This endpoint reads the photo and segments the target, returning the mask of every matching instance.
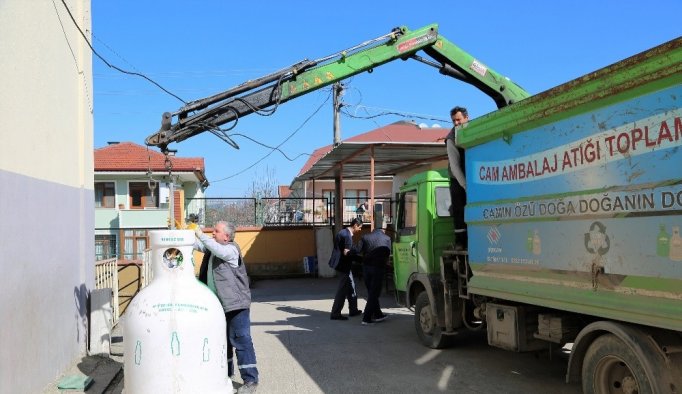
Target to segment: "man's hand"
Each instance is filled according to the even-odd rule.
[[[199,226],[197,226],[194,230],[194,232],[196,236],[196,237],[200,239],[200,237],[203,233],[203,232]]]

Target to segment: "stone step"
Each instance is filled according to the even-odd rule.
[[[90,394],[104,394],[119,374],[122,374],[123,363],[111,358],[102,356],[86,356],[72,366],[58,379],[44,390],[43,394],[85,393]],[[84,390],[60,390],[58,386],[61,380],[67,377],[71,376],[84,375],[92,378],[92,383]],[[108,392],[113,394],[113,390]]]

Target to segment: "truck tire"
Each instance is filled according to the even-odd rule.
[[[591,343],[584,357],[582,371],[582,380],[583,392],[587,394],[626,393],[651,394],[653,390],[652,384],[643,367],[642,362],[626,344],[613,334],[606,334],[599,337]]]
[[[428,295],[425,291],[419,294],[416,300],[415,307],[415,327],[418,335],[421,341],[424,345],[433,349],[440,349],[450,346],[452,342],[452,337],[445,335],[443,335],[441,327],[438,326],[437,322],[437,318],[432,312]]]

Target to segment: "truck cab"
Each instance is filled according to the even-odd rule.
[[[443,347],[447,342],[447,333],[439,328],[446,326],[445,301],[439,295],[445,291],[442,279],[442,257],[449,254],[454,248],[454,227],[450,209],[451,201],[447,169],[425,171],[410,177],[400,189],[398,201],[398,211],[395,241],[393,245],[393,259],[396,297],[399,304],[418,307],[417,315],[420,321],[416,325],[417,332],[425,345],[437,348]],[[450,333],[454,333],[455,327],[450,327]]]

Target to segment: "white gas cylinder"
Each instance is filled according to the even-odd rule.
[[[207,287],[194,277],[193,247],[195,236],[193,231],[185,230],[150,231],[151,253],[153,276],[151,283],[140,291],[133,299],[126,311],[124,319],[124,379],[125,390],[127,394],[174,393],[232,393],[232,383],[228,376],[226,326],[224,312],[218,299]]]

